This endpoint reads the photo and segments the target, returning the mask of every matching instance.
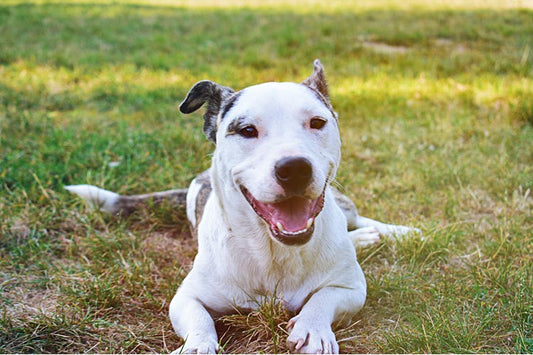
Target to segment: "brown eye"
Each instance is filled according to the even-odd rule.
[[[258,136],[258,132],[256,128],[254,126],[250,125],[243,128],[238,131],[239,135],[240,135],[245,138],[257,138]]]
[[[323,128],[325,125],[327,121],[323,119],[318,117],[315,117],[310,120],[310,128],[319,130]]]

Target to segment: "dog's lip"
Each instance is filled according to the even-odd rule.
[[[287,245],[301,245],[307,243],[310,239],[314,231],[314,227],[315,219],[321,211],[324,205],[325,187],[320,196],[313,200],[306,199],[301,197],[295,196],[268,203],[258,201],[242,184],[240,188],[244,196],[256,214],[264,220],[269,225],[272,236],[279,241]],[[281,218],[286,210],[292,213],[294,208],[298,209],[296,218],[289,216],[286,221]],[[285,223],[288,227],[283,225]]]
[[[270,230],[272,234],[276,239],[284,244],[289,245],[302,245],[306,243],[310,240],[312,235],[314,231],[314,218],[313,220],[313,224],[310,226],[300,231],[296,232],[286,232],[280,231],[278,227],[274,228],[270,225]]]

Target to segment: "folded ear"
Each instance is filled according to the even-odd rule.
[[[313,73],[306,79],[301,83],[318,92],[323,95],[326,100],[330,100],[329,99],[328,89],[324,69],[319,59],[315,59],[314,64]]]
[[[207,101],[207,109],[204,115],[204,121],[203,130],[208,139],[216,143],[216,123],[218,114],[220,111],[222,103],[235,92],[232,88],[222,86],[212,81],[205,80],[197,83],[190,89],[184,101],[180,104],[179,109],[182,113],[187,114],[191,113],[197,110]]]

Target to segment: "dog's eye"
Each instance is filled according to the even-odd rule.
[[[247,126],[239,130],[238,132],[242,137],[247,138],[257,138],[258,136],[258,132],[256,128],[252,125],[248,126]]]
[[[322,118],[316,117],[315,117],[310,120],[310,128],[319,130],[323,128],[325,125],[327,121]]]

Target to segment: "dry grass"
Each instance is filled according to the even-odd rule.
[[[229,353],[241,353],[245,350],[254,353],[285,353],[289,351],[286,341],[288,333],[286,330],[291,314],[283,307],[282,302],[275,297],[270,300],[258,305],[258,309],[249,313],[243,314],[239,312],[233,315],[223,316],[218,320],[217,331],[221,334],[220,339],[224,352]]]

